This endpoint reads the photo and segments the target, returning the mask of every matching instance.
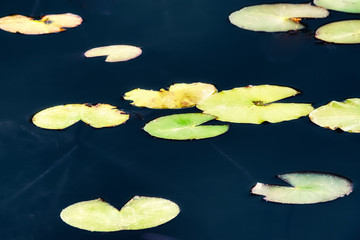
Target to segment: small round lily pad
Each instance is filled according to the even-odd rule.
[[[347,21],[342,21],[330,23],[325,25],[318,28],[316,32],[315,37],[319,39],[327,42],[343,44],[356,44],[360,43],[360,20],[345,20]]]
[[[201,139],[213,137],[220,135],[226,132],[230,128],[226,125],[199,125],[209,121],[215,119],[215,117],[210,115],[199,113],[188,113],[186,114],[176,114],[158,118],[150,122],[145,125],[144,130],[151,135],[155,137],[166,139],[177,140],[182,140]]]
[[[106,46],[94,48],[87,51],[83,54],[87,57],[92,57],[107,56],[105,60],[105,62],[118,62],[127,61],[131,59],[135,58],[142,54],[142,52],[141,48],[135,46],[129,45],[109,45],[111,46]]]

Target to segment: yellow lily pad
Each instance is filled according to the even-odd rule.
[[[32,119],[33,123],[37,126],[41,128],[50,129],[63,129],[68,127],[72,125],[81,120],[95,128],[110,127],[116,126],[126,122],[130,116],[119,110],[114,106],[106,104],[88,105],[90,104],[69,104],[67,105],[61,105],[45,109],[35,114]]]
[[[61,219],[66,223],[74,227],[89,231],[106,232],[125,230],[136,230],[150,228],[166,223],[176,217],[180,211],[178,205],[171,201],[166,199],[151,197],[135,196],[119,211],[114,207],[107,203],[102,199],[98,199],[76,203],[62,210],[60,214]]]
[[[20,33],[29,35],[33,35],[53,33],[64,31],[67,30],[64,28],[72,28],[77,26],[82,23],[82,18],[77,15],[69,13],[59,14],[47,15],[43,16],[40,20],[35,20],[34,18],[21,15],[13,15],[0,18],[0,29],[10,32],[15,33]]]
[[[160,89],[159,91],[148,90],[142,89],[135,89],[126,93],[125,94],[124,99],[134,101],[130,104],[140,107],[144,107],[158,109],[174,109],[192,107],[194,106],[201,100],[208,97],[217,92],[217,90],[212,84],[200,83],[198,82],[189,84],[183,83],[175,84],[169,87],[169,90]]]
[[[293,30],[298,30],[305,27],[300,23],[301,18],[322,18],[327,17],[329,13],[326,9],[308,4],[297,4],[279,3],[277,4],[265,4],[246,7],[239,10],[230,14],[229,19],[231,23],[241,28],[254,31],[275,32],[279,32]]]
[[[197,108],[198,108],[206,113],[217,117],[217,120],[238,123],[248,123],[259,124],[265,121],[272,123],[296,119],[302,116],[308,115],[314,108],[310,104],[288,103],[271,103],[300,93],[294,89],[288,87],[269,85],[261,85],[259,86],[252,86],[242,87],[220,92],[209,97],[201,101],[197,104]]]
[[[127,61],[134,58],[138,57],[142,52],[141,48],[135,46],[127,45],[113,45],[109,46],[106,46],[94,48],[87,51],[83,54],[87,57],[107,56],[105,62],[114,62]]]
[[[360,133],[360,98],[350,98],[352,99],[347,99],[343,102],[332,101],[329,103],[316,109],[309,114],[310,120],[321,127],[328,128],[333,130],[340,129],[347,132]]]

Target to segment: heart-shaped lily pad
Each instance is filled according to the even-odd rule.
[[[35,114],[32,119],[33,123],[37,126],[41,128],[50,129],[63,129],[68,127],[72,125],[81,120],[95,128],[109,127],[116,126],[123,123],[127,121],[130,116],[119,110],[114,106],[107,104],[99,104],[95,105],[83,104],[69,104],[67,105],[61,105],[45,109]]]
[[[205,98],[218,91],[212,84],[201,83],[199,82],[197,83],[190,83],[192,84],[181,83],[175,84],[170,86],[168,90],[161,89],[157,91],[141,89],[135,89],[126,93],[125,94],[124,99],[134,101],[130,104],[140,107],[144,107],[158,109],[172,109],[192,107],[196,105],[200,100]]]
[[[165,223],[176,217],[180,211],[178,205],[171,201],[165,199],[152,197],[135,196],[119,211],[114,207],[107,203],[102,199],[98,199],[76,203],[62,210],[60,216],[63,221],[74,227],[90,231],[107,232],[125,230],[133,230],[144,229],[154,227]]]
[[[150,122],[145,125],[144,130],[153,136],[160,138],[175,140],[180,140],[201,139],[213,137],[220,135],[226,132],[230,128],[226,125],[204,125],[198,126],[201,124],[209,121],[215,119],[215,117],[210,115],[199,113],[189,113],[185,114],[176,114],[158,118]]]
[[[332,22],[334,23],[327,24],[317,29],[315,36],[317,38],[324,41],[333,43],[348,44],[355,44],[360,43],[360,20],[345,20],[347,21]]]
[[[238,123],[248,123],[259,124],[265,121],[272,123],[296,119],[302,116],[308,115],[313,109],[311,104],[287,103],[271,103],[298,94],[296,90],[288,87],[269,85],[260,85],[258,86],[252,86],[242,87],[220,92],[209,97],[201,101],[197,104],[197,108],[201,109],[205,113],[216,116],[217,120]]]
[[[310,204],[330,201],[342,197],[351,193],[353,188],[351,181],[343,177],[334,174],[311,172],[301,172],[297,173],[291,173],[277,176],[291,185],[291,187],[285,186],[270,185],[261,183],[257,183],[251,190],[251,193],[265,196],[264,200],[273,202],[289,204]]]
[[[135,46],[127,45],[112,45],[110,46],[106,46],[94,48],[87,51],[83,54],[87,57],[92,57],[107,56],[105,62],[114,62],[127,61],[134,58],[138,57],[142,52],[141,48]]]
[[[328,16],[329,12],[325,9],[320,7],[312,6],[308,4],[294,4],[281,3],[277,4],[266,4],[247,7],[243,8],[238,11],[231,13],[229,17],[230,22],[235,25],[241,28],[254,31],[275,32],[280,32],[292,30],[298,30],[304,28],[304,26],[298,22],[303,18],[323,18]]]
[[[321,7],[329,9],[343,12],[354,13],[360,13],[360,1],[358,0],[314,0],[314,4]]]
[[[320,126],[334,130],[339,128],[344,131],[358,133],[360,133],[360,98],[353,98],[352,99],[348,99],[343,102],[332,101],[326,105],[320,107],[316,109],[309,114],[311,121]]]
[[[64,28],[72,28],[77,26],[82,23],[82,18],[77,15],[69,13],[59,14],[47,15],[43,16],[40,20],[36,20],[32,18],[21,15],[13,15],[0,18],[0,29],[10,32],[15,33],[19,33],[31,35],[44,34],[60,32],[67,30]]]

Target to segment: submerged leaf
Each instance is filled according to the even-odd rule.
[[[127,61],[134,58],[138,57],[142,52],[141,48],[135,46],[127,45],[112,45],[110,46],[106,46],[94,48],[87,51],[83,54],[87,57],[89,57],[107,56],[107,57],[105,61],[108,62],[114,62]]]
[[[176,217],[180,211],[178,205],[168,200],[160,198],[150,197],[134,196],[120,211],[115,208],[101,199],[98,199],[76,203],[62,210],[60,214],[61,219],[66,223],[74,227],[90,231],[106,232],[124,230],[136,230],[154,227],[165,223]]]
[[[360,1],[358,0],[314,0],[314,4],[321,7],[333,10],[350,13],[360,13]]]
[[[311,121],[320,126],[334,130],[338,128],[344,131],[358,133],[360,133],[360,98],[351,98],[353,99],[348,99],[343,102],[332,101],[326,105],[320,107],[316,109],[309,114]]]
[[[360,20],[345,20],[347,21],[332,22],[334,23],[327,24],[317,29],[315,36],[317,38],[324,41],[333,43],[348,44],[353,44],[360,43]]]
[[[312,6],[308,4],[294,4],[281,3],[277,4],[266,4],[246,7],[230,14],[229,19],[231,23],[241,28],[254,31],[276,32],[302,29],[304,26],[301,24],[299,22],[301,18],[323,18],[328,16],[329,12],[325,9],[320,7]]]
[[[333,174],[309,172],[291,173],[277,176],[292,186],[292,187],[272,185],[258,183],[251,189],[251,193],[265,196],[264,200],[273,202],[289,204],[310,204],[329,201],[342,197],[351,193],[353,188],[351,181],[345,178]]]
[[[110,127],[119,125],[127,121],[130,116],[112,106],[107,104],[87,105],[89,104],[69,104],[67,105],[61,105],[45,109],[39,112],[33,116],[32,120],[35,125],[41,128],[50,129],[63,129],[68,127],[72,125],[81,120],[95,128]]]
[[[64,14],[59,14],[47,15],[43,16],[40,20],[34,20],[33,18],[20,15],[13,15],[0,18],[0,28],[6,31],[14,33],[19,33],[31,35],[44,34],[60,32],[67,30],[64,28],[72,28],[77,26],[82,23],[82,18],[77,15],[69,13]]]
[[[172,109],[192,107],[196,105],[200,100],[205,98],[218,91],[212,84],[198,83],[189,84],[183,83],[175,84],[170,86],[168,91],[160,88],[160,91],[147,90],[141,89],[135,89],[126,93],[125,94],[124,99],[134,101],[130,104],[140,107],[143,107],[159,109]]]
[[[145,125],[144,130],[154,137],[176,140],[200,139],[206,138],[215,137],[224,133],[230,128],[226,125],[206,125],[198,126],[201,124],[209,121],[214,119],[215,117],[210,115],[199,113],[186,113],[184,114],[176,114],[158,118],[150,122]]]
[[[209,97],[199,102],[197,108],[201,109],[205,113],[216,116],[217,120],[238,123],[248,123],[259,124],[265,121],[272,123],[296,119],[302,116],[308,115],[313,109],[311,104],[285,103],[270,103],[298,94],[298,92],[292,88],[272,85],[260,85],[258,86],[254,86],[242,87],[220,92]]]

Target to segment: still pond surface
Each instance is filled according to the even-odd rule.
[[[177,240],[270,239],[275,240],[320,239],[360,239],[360,196],[357,187],[360,180],[359,135],[332,131],[316,126],[306,117],[282,123],[257,125],[245,124],[232,124],[226,134],[210,139],[195,141],[172,141],[155,139],[142,130],[143,126],[154,118],[174,113],[200,112],[194,108],[182,110],[154,110],[134,107],[121,98],[124,93],[135,88],[156,89],[165,88],[174,83],[204,82],[214,84],[220,90],[250,85],[268,84],[289,86],[301,90],[302,94],[288,100],[292,102],[311,103],[316,108],[333,100],[342,101],[347,98],[360,96],[360,74],[359,70],[360,45],[340,45],[326,44],[314,38],[314,31],[323,24],[339,20],[353,19],[358,16],[331,11],[329,18],[304,20],[308,27],[303,31],[287,33],[263,33],[241,30],[228,22],[228,14],[245,6],[274,2],[267,0],[141,0],[135,1],[113,0],[69,0],[57,1],[35,0],[1,0],[0,15],[19,14],[34,16],[69,12],[80,15],[85,21],[79,27],[56,34],[28,36],[0,31],[1,53],[1,65],[0,162],[0,240],[36,240],[59,239],[96,240]],[[118,208],[135,195],[162,197],[176,202],[182,210],[177,218],[159,227],[137,231],[124,231],[109,233],[93,233],[71,227],[61,221],[58,213],[72,203],[101,197]],[[274,176],[295,171],[318,171],[336,173],[347,177],[354,182],[354,192],[348,196],[331,202],[311,205],[287,205],[268,203],[249,193],[249,189],[258,182],[283,184]],[[133,115],[127,123],[114,128],[96,130],[79,122],[64,131],[53,131],[37,128],[29,121],[34,113],[48,107],[70,103],[106,103],[114,105]],[[82,54],[89,48],[114,44],[129,44],[141,47],[144,53],[137,58],[124,63],[105,63],[103,58],[86,59]]]

